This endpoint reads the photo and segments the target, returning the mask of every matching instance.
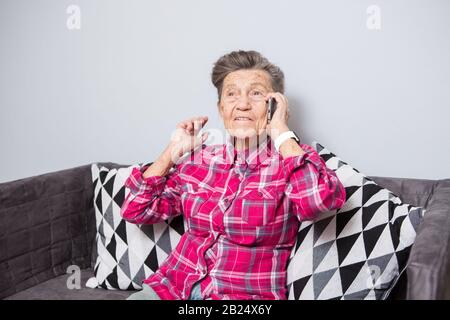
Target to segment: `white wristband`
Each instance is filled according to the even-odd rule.
[[[293,138],[297,140],[297,138],[293,131],[288,131],[281,134],[276,138],[274,142],[276,151],[279,151],[279,149],[282,143],[291,138]]]

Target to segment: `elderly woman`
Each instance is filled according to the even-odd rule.
[[[212,81],[218,91],[218,110],[228,134],[225,144],[204,145],[207,134],[197,135],[198,131],[207,121],[207,117],[197,117],[179,123],[175,134],[162,154],[150,165],[134,168],[125,185],[131,190],[122,207],[121,214],[129,222],[139,224],[153,224],[183,213],[187,223],[187,229],[174,250],[155,273],[143,282],[143,290],[129,297],[133,299],[287,299],[286,281],[288,260],[301,221],[316,218],[321,212],[341,208],[345,201],[345,190],[333,171],[327,168],[324,162],[313,148],[300,142],[288,126],[288,101],[284,94],[284,76],[282,71],[257,52],[240,50],[224,55],[215,63],[212,73]],[[277,108],[271,120],[267,119],[267,100],[272,97],[277,101]],[[201,159],[194,155],[200,149]]]

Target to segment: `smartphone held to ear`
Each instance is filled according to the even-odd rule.
[[[266,102],[267,106],[267,122],[269,123],[271,120],[275,111],[277,106],[277,103],[275,99],[276,98],[270,97],[268,101]]]

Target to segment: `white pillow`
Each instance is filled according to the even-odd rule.
[[[91,165],[92,179],[94,186],[94,206],[95,210],[97,234],[96,233],[97,257],[94,269],[95,279],[91,278],[86,285],[92,287],[101,287],[107,289],[134,290],[142,288],[142,282],[157,270],[178,243],[186,228],[182,214],[176,217],[160,223],[148,225],[139,225],[130,223],[122,219],[120,211],[123,202],[130,191],[125,186],[125,182],[130,175],[133,168],[137,167],[141,168],[142,164],[133,165],[129,167],[116,169],[109,169],[103,166],[99,168],[96,163]]]
[[[292,251],[288,266],[288,299],[367,299],[371,300],[386,299],[403,271],[405,270],[410,249],[415,239],[418,226],[426,210],[405,203],[390,191],[378,185],[368,177],[352,167],[317,142],[313,142],[312,145],[330,168],[334,171],[346,189],[346,202],[342,208],[322,214],[316,220],[301,222],[295,246]]]

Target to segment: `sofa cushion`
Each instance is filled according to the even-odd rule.
[[[106,290],[101,288],[97,289],[88,288],[83,285],[89,278],[93,276],[93,269],[89,268],[81,270],[81,284],[80,289],[69,289],[67,285],[69,274],[64,274],[44,282],[5,298],[5,300],[125,300],[130,295],[137,291]]]
[[[335,171],[346,190],[346,202],[342,208],[324,213],[312,221],[305,221],[300,224],[296,245],[292,252],[288,267],[288,286],[290,299],[386,299],[406,266],[408,255],[415,238],[417,229],[424,213],[423,209],[403,202],[400,198],[355,169],[318,143],[313,141],[313,145],[328,167]]]
[[[93,163],[92,168],[92,179],[94,186],[94,202],[97,232],[96,238],[97,256],[94,271],[96,281],[93,285],[108,289],[116,289],[129,290],[142,288],[142,282],[158,269],[178,243],[185,230],[184,220],[181,215],[164,222],[148,225],[139,225],[130,223],[124,220],[120,213],[121,207],[130,190],[125,187],[125,182],[134,168],[140,168],[144,164],[138,164],[123,168],[111,169]]]

